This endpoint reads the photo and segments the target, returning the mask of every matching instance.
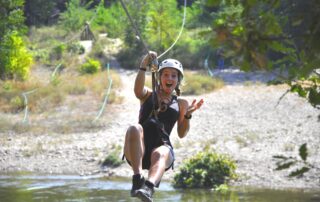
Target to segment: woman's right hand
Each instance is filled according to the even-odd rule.
[[[147,69],[147,67],[148,67],[152,64],[153,60],[157,59],[157,53],[153,51],[149,51],[149,53],[144,56],[140,64],[140,68]]]

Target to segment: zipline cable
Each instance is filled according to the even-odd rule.
[[[138,38],[141,42],[144,47],[144,48],[147,53],[148,55],[149,53],[149,49],[146,43],[144,42],[140,32],[139,31],[136,24],[135,23],[132,18],[128,11],[126,5],[122,2],[124,1],[120,0],[120,2],[126,14],[129,19],[130,22],[136,33],[136,37],[138,37]]]

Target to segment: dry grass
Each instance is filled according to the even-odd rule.
[[[101,107],[109,87],[109,76],[106,70],[93,75],[80,75],[73,71],[69,72],[63,72],[52,81],[48,75],[43,75],[49,79],[37,78],[34,75],[31,80],[23,82],[12,81],[0,82],[0,113],[13,114],[10,116],[18,116],[22,118],[17,121],[0,118],[0,132],[12,131],[18,133],[31,133],[38,134],[52,132],[61,134],[97,130],[103,127],[106,120],[94,122],[92,121]],[[122,86],[121,78],[115,71],[111,70],[110,75],[112,79],[112,87],[108,99],[107,106],[114,103],[120,104],[123,98],[117,94]],[[26,107],[23,93],[32,91],[36,90],[27,95],[28,103],[28,118],[26,123],[22,123]],[[39,81],[41,80],[47,80],[47,83]]]
[[[94,99],[101,100],[105,96],[109,83],[107,72],[104,71],[94,75],[75,76],[71,74],[62,75],[49,83],[49,84],[39,82],[34,79],[25,82],[11,81],[1,82],[0,96],[1,112],[12,113],[16,113],[24,109],[25,106],[23,93],[30,92],[30,93],[26,95],[28,99],[28,109],[34,112],[43,112],[43,109],[50,107],[51,108],[61,105],[65,100],[67,96],[80,96],[88,93],[94,96]],[[120,76],[114,71],[110,71],[111,77],[113,82],[112,85],[112,90],[109,96],[109,103],[120,103],[122,98],[117,98],[116,90],[122,87]]]
[[[199,72],[186,71],[184,74],[184,79],[182,87],[182,93],[185,95],[199,95],[211,92],[218,89],[223,88],[224,84],[223,80],[217,78],[213,78],[209,76],[206,74]]]

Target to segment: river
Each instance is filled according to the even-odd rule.
[[[106,201],[110,202],[123,201],[139,201],[138,199],[129,197],[129,192],[131,188],[131,180],[122,178],[108,178],[100,176],[53,175],[35,175],[23,173],[25,174],[5,175],[0,175],[0,201],[3,202],[77,202],[95,202]],[[228,191],[224,192],[202,189],[188,189],[184,190],[178,189],[174,189],[169,182],[161,182],[160,188],[156,190],[154,197],[154,201],[190,202],[245,202],[313,202],[320,201],[320,189],[309,190],[295,189],[284,189],[280,190],[274,189],[267,189],[247,187],[231,187]]]

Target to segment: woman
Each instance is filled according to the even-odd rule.
[[[154,93],[145,86],[145,73],[148,67],[157,57],[156,52],[149,52],[143,59],[140,66],[139,71],[136,77],[134,87],[134,92],[136,96],[140,101],[141,105],[139,117],[139,123],[129,127],[126,133],[124,149],[124,155],[132,168],[133,172],[131,195],[133,197],[138,197],[144,201],[152,201],[152,196],[154,192],[154,186],[158,187],[164,172],[173,166],[174,158],[173,148],[170,142],[169,134],[177,121],[177,131],[180,138],[185,137],[189,129],[192,113],[201,107],[203,103],[202,99],[197,103],[195,99],[189,106],[188,100],[176,97],[180,95],[179,86],[183,77],[183,67],[179,61],[172,59],[167,59],[160,63],[158,71],[159,75],[159,89]],[[141,174],[142,169],[149,169],[147,181]],[[155,108],[153,103],[156,104]]]

